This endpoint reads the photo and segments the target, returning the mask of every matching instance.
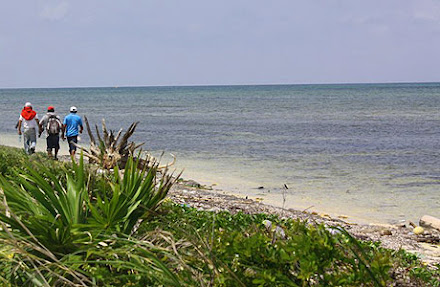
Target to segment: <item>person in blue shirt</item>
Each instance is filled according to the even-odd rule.
[[[69,151],[71,156],[74,156],[76,151],[76,145],[75,145],[78,141],[78,135],[83,132],[83,126],[82,122],[81,117],[76,114],[78,109],[74,106],[73,105],[70,109],[70,114],[65,117],[63,122],[62,133],[62,138],[63,142],[67,136],[67,140],[69,145]]]

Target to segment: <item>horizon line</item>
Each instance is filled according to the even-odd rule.
[[[358,85],[397,84],[431,84],[440,83],[440,81],[416,81],[412,82],[398,81],[392,81],[388,82],[342,82],[338,83],[334,82],[324,83],[282,83],[250,84],[193,84],[171,85],[128,85],[100,86],[70,86],[48,87],[0,87],[0,90],[28,89],[75,89],[98,88],[143,88],[166,87],[217,87],[238,86],[236,87],[245,86],[296,86],[317,85],[315,86],[324,85]]]

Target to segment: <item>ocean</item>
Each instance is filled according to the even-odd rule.
[[[400,83],[394,84],[269,85],[235,86],[135,87],[32,89],[0,89],[0,144],[19,145],[14,127],[24,103],[30,101],[41,117],[49,105],[53,105],[61,116],[67,115],[70,106],[77,106],[79,115],[88,117],[90,123],[100,125],[103,117],[111,130],[127,129],[132,122],[140,121],[132,140],[145,143],[144,149],[156,155],[165,152],[164,162],[169,161],[171,152],[177,157],[176,170],[184,169],[183,177],[195,180],[219,190],[258,199],[270,204],[336,216],[355,222],[394,223],[410,220],[416,222],[425,214],[440,217],[440,83]],[[89,136],[83,134],[81,141],[86,144]],[[45,142],[41,141],[37,144],[43,150]]]

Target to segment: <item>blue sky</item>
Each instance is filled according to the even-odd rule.
[[[0,88],[35,87],[190,85],[332,83],[381,82],[419,82],[440,81],[440,1],[375,0],[365,1],[356,0],[276,1],[245,0],[207,1],[171,1],[126,0],[122,1],[64,0],[4,1],[0,4]]]

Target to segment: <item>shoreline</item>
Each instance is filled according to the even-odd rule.
[[[388,192],[386,198],[380,195],[376,197],[372,194],[365,196],[362,192],[354,190],[349,191],[342,186],[334,185],[330,181],[328,189],[324,182],[316,182],[312,179],[308,180],[303,179],[298,182],[287,182],[282,178],[275,176],[277,167],[260,169],[261,166],[250,166],[247,162],[243,167],[238,158],[231,162],[230,159],[219,160],[195,155],[177,153],[177,163],[172,167],[179,171],[184,170],[183,177],[194,180],[221,192],[225,192],[240,197],[246,197],[279,207],[291,208],[299,210],[306,210],[360,224],[396,224],[411,221],[416,222],[423,216],[425,211],[421,206],[421,202],[415,198],[416,194],[397,195],[393,192]],[[0,134],[0,144],[8,146],[22,148],[23,143],[18,141],[17,134]],[[37,151],[45,152],[45,140],[44,135],[37,142]],[[61,147],[59,155],[68,155],[67,144],[60,141]],[[165,163],[171,161],[166,152],[161,161]],[[161,151],[150,151],[154,156],[160,157]],[[288,184],[289,188],[284,194],[283,185]],[[405,202],[396,201],[397,198],[405,198]],[[433,216],[440,217],[439,212],[433,212]],[[87,142],[83,140],[82,144],[87,146]],[[262,173],[262,177],[257,175]]]
[[[376,242],[380,241],[382,247],[394,250],[404,249],[406,251],[417,255],[426,265],[433,266],[440,263],[440,231],[432,229],[426,229],[423,234],[417,235],[413,233],[413,227],[408,223],[404,223],[396,225],[386,224],[367,224],[351,223],[339,218],[335,218],[328,215],[322,216],[315,212],[303,211],[291,208],[283,208],[256,201],[250,198],[244,198],[231,194],[226,191],[214,190],[207,188],[192,180],[185,180],[183,179],[174,185],[168,195],[175,203],[192,207],[201,210],[216,212],[227,211],[233,214],[239,212],[251,214],[260,213],[275,214],[281,217],[296,219],[313,223],[323,224],[327,226],[340,226],[344,228],[352,235],[359,240]]]

